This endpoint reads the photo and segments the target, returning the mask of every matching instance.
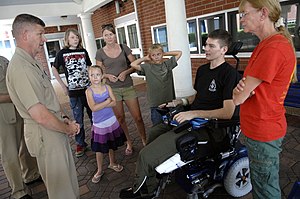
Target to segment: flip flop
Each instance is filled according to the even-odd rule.
[[[123,166],[122,166],[118,164],[118,165],[113,166],[111,165],[108,166],[108,169],[111,169],[115,171],[116,172],[121,172],[123,170]]]
[[[126,148],[125,153],[126,156],[132,155],[133,151],[133,148],[131,149]]]
[[[96,174],[93,176],[92,181],[94,183],[98,183],[101,179],[102,175],[103,177],[104,172],[102,171],[100,175],[97,176]]]

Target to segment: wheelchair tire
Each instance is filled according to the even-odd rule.
[[[249,193],[252,189],[252,187],[250,179],[250,174],[249,161],[248,157],[244,157],[237,160],[232,164],[228,170],[224,179],[224,187],[225,189],[228,193],[229,194],[234,197],[241,197]]]

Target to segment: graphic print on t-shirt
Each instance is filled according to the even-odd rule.
[[[209,87],[209,91],[214,92],[216,91],[216,84],[214,78],[211,82]]]
[[[65,66],[67,70],[68,74],[68,86],[69,90],[75,90],[82,89],[87,87],[89,83],[88,74],[86,63],[86,56],[84,52],[72,52],[70,53],[64,53],[63,56],[65,62]]]

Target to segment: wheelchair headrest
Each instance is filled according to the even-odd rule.
[[[243,44],[242,42],[233,42],[230,47],[229,46],[227,53],[226,51],[226,55],[233,55],[231,56],[237,55]]]

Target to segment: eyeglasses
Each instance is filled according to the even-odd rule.
[[[114,28],[114,25],[112,24],[105,24],[101,26],[103,30],[104,29],[109,28]]]
[[[260,11],[256,9],[254,10],[252,10],[247,12],[243,12],[239,13],[239,17],[241,18],[245,18],[248,14],[254,11]]]

